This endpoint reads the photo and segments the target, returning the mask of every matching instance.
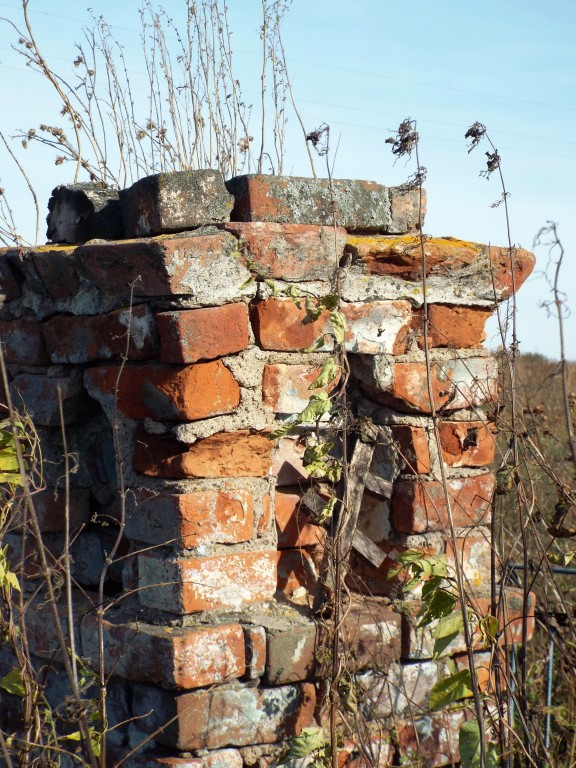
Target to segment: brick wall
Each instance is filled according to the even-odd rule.
[[[291,293],[320,298],[329,293],[338,267],[351,373],[347,385],[351,410],[378,426],[377,445],[365,485],[358,526],[384,554],[378,569],[354,551],[350,564],[342,645],[358,687],[359,704],[378,766],[388,765],[396,753],[418,748],[432,766],[454,760],[460,714],[427,713],[429,691],[440,673],[429,632],[416,629],[417,595],[403,615],[395,609],[399,582],[386,577],[397,553],[411,546],[461,559],[468,585],[485,611],[489,608],[491,502],[493,490],[494,429],[489,417],[497,396],[497,365],[483,346],[485,323],[497,303],[511,296],[512,280],[507,250],[448,238],[425,238],[429,311],[430,389],[440,418],[440,447],[434,441],[423,339],[423,294],[417,194],[362,181],[335,181],[249,176],[223,183],[214,172],[189,172],[145,178],[109,202],[116,223],[121,206],[125,239],[107,241],[102,209],[81,224],[91,241],[1,251],[0,268],[5,304],[0,313],[0,330],[14,404],[29,414],[37,428],[43,452],[43,488],[35,497],[37,516],[54,559],[62,553],[65,522],[63,449],[59,399],[74,471],[69,475],[73,575],[78,588],[76,635],[80,654],[97,664],[98,650],[94,591],[120,525],[125,533],[105,585],[112,605],[104,617],[105,664],[109,677],[109,724],[126,723],[110,733],[111,753],[122,756],[148,734],[155,735],[127,765],[214,768],[269,765],[291,736],[325,715],[326,610],[319,625],[310,609],[321,569],[326,531],[314,522],[301,499],[311,483],[303,464],[305,428],[274,442],[268,435],[307,405],[310,384],[330,353],[330,344],[315,352],[302,352],[329,329],[328,311],[310,323]],[[58,651],[51,618],[40,596],[29,613],[30,651],[41,663]],[[69,199],[56,189],[48,226],[54,240],[74,239],[75,214]],[[532,253],[514,251],[514,282],[517,290],[535,265]],[[447,540],[448,510],[439,474],[444,462],[457,542]],[[353,734],[348,732],[341,765],[363,766]],[[23,553],[18,518],[6,538],[15,564]],[[511,592],[507,621],[512,641],[522,604]],[[23,573],[32,590],[39,574],[32,551]],[[488,665],[480,636],[475,636],[479,673]],[[450,647],[457,664],[465,664],[461,638]]]

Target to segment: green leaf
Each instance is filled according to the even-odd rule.
[[[315,521],[318,525],[322,525],[326,523],[332,516],[337,501],[337,497],[335,496],[329,500],[316,517]]]
[[[479,624],[480,630],[484,638],[494,642],[499,632],[499,623],[498,619],[490,614],[487,615],[481,618]]]
[[[433,652],[433,658],[438,659],[455,638],[460,634],[463,629],[463,618],[461,612],[457,611],[439,620],[431,635],[435,638],[435,642]]]
[[[308,404],[298,416],[298,421],[302,423],[314,422],[330,411],[332,404],[331,400],[326,392],[321,391],[317,394],[313,394],[310,398]]]
[[[0,679],[0,688],[11,694],[22,697],[25,696],[26,691],[24,685],[22,684],[22,680],[19,670],[13,669],[4,676],[4,677]]]
[[[430,692],[430,710],[435,711],[463,698],[470,698],[473,694],[470,670],[465,669],[440,681],[434,685]]]
[[[320,299],[320,305],[324,308],[330,310],[335,310],[339,306],[340,298],[338,294],[328,294]]]
[[[273,440],[279,439],[291,433],[293,430],[300,422],[297,420],[288,423],[271,432],[267,435],[268,439]]]
[[[422,592],[423,605],[419,615],[420,619],[417,625],[419,627],[428,626],[433,620],[444,618],[453,612],[457,599],[456,595],[437,585],[441,580],[439,577],[434,577],[425,583]],[[432,588],[428,585],[434,585]]]
[[[340,344],[344,342],[347,326],[346,319],[342,312],[336,309],[332,312],[330,316],[332,331],[336,342]]]
[[[480,747],[482,735],[477,720],[471,720],[464,723],[461,728],[459,734],[459,749],[462,768],[480,768],[481,764],[481,751]],[[486,752],[486,760],[485,764],[486,768],[498,768],[499,764],[499,757],[497,751],[496,745],[488,742]]]
[[[325,362],[317,378],[310,384],[309,389],[310,390],[326,387],[338,377],[340,373],[340,367],[333,358],[328,358]]]
[[[293,738],[288,756],[289,759],[305,757],[316,751],[322,749],[326,743],[326,739],[322,728],[314,727],[303,728],[299,736]]]

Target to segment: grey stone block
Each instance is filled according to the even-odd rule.
[[[198,170],[156,174],[142,179],[119,193],[126,238],[143,237],[189,230],[204,225],[218,223],[229,220],[233,204],[233,200],[226,190],[221,174],[213,170]]]
[[[79,183],[71,185],[62,185],[55,188],[48,203],[47,230],[47,239],[55,243],[82,243],[95,238],[110,240],[122,239],[124,235],[118,191],[106,188],[94,183]]]

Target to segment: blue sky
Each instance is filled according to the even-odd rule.
[[[421,162],[427,167],[428,212],[425,230],[430,235],[449,235],[499,245],[506,245],[506,228],[502,208],[490,208],[500,193],[495,175],[489,182],[478,175],[484,164],[483,148],[468,155],[463,133],[476,119],[486,125],[501,155],[510,204],[512,240],[530,250],[537,230],[549,220],[557,221],[566,252],[562,283],[574,313],[566,322],[566,350],[569,358],[576,359],[576,197],[573,190],[576,173],[576,4],[568,0],[530,1],[411,0],[410,4],[385,0],[294,0],[284,24],[284,41],[294,90],[308,130],[328,122],[334,144],[339,142],[334,168],[335,177],[372,179],[390,185],[401,183],[414,168],[395,161],[385,140],[406,116],[419,121]],[[0,124],[6,134],[50,121],[58,122],[58,105],[41,82],[9,48],[15,36],[6,24],[0,27],[0,85],[3,108]],[[71,72],[75,46],[90,18],[81,2],[30,0],[30,13],[37,39],[49,62],[57,69]],[[558,353],[556,324],[541,305],[551,297],[543,274],[547,259],[545,249],[537,249],[537,272],[518,294],[518,326],[522,352],[535,351],[554,358]],[[257,102],[259,95],[259,47],[260,0],[227,0],[234,36],[235,66],[247,101]],[[142,75],[137,0],[94,0],[89,4],[97,16],[103,14],[125,46],[126,57],[137,78]],[[22,156],[44,207],[53,185],[70,182],[70,166],[56,167],[46,153],[38,149]],[[0,177],[19,218],[30,233],[29,202],[12,167],[1,159]],[[288,173],[307,175],[310,171],[294,118],[290,120]],[[0,15],[20,21],[18,1],[0,2]],[[167,0],[163,5],[170,14],[181,14],[184,0]],[[495,326],[490,326],[489,341],[496,347]]]

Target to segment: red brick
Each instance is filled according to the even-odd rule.
[[[492,548],[489,529],[480,527],[467,536],[457,536],[456,541],[456,547],[463,575],[469,588],[477,591],[490,588],[492,575],[491,570],[491,558]],[[446,560],[455,569],[453,541],[446,540]]]
[[[392,429],[394,439],[398,446],[398,456],[401,462],[403,462],[402,471],[417,474],[425,474],[429,473],[431,464],[427,430],[426,429],[409,425],[394,425]]]
[[[498,376],[497,365],[492,357],[462,358],[454,358],[432,361],[430,365],[430,382],[435,409],[454,410],[472,407],[496,400]],[[375,399],[402,411],[418,411],[424,413],[431,413],[431,409],[427,379],[427,365],[423,362],[402,362],[382,366],[385,372],[381,376],[378,368],[379,362],[374,362],[375,383],[362,382],[362,386]]]
[[[265,674],[266,656],[266,632],[263,626],[256,626],[248,625],[243,627],[244,631],[246,647],[246,673],[249,679],[256,679],[261,677]]]
[[[147,750],[143,753],[125,757],[126,749],[112,750],[108,747],[108,754],[120,765],[124,768],[243,768],[244,762],[240,751],[235,749],[213,750],[201,757],[181,756],[167,756],[164,751],[154,751]]]
[[[66,530],[66,497],[64,489],[47,488],[33,494],[34,509],[39,526],[42,533],[50,533]],[[71,531],[89,523],[91,516],[90,500],[91,496],[89,489],[71,488],[69,492],[69,525]],[[15,525],[20,523],[20,514],[12,521]]]
[[[210,360],[223,356],[239,352],[247,348],[249,341],[248,316],[244,303],[234,303],[221,306],[181,311],[164,312],[157,314],[157,320],[161,348],[160,357],[164,363],[192,363],[202,360]]]
[[[397,480],[394,485],[391,507],[391,517],[395,530],[402,533],[418,533],[435,530],[449,530],[449,519],[444,490],[441,481],[419,481]],[[452,513],[453,523],[456,527],[474,526],[478,524],[489,524],[491,517],[491,504],[494,487],[494,476],[489,473],[477,476],[447,479],[447,489]]]
[[[74,299],[81,291],[81,279],[78,269],[79,265],[76,258],[74,247],[56,246],[50,246],[42,247],[30,252],[30,257],[36,270],[49,293],[56,301],[68,301]]]
[[[481,347],[486,337],[484,329],[486,322],[492,314],[492,309],[454,305],[430,304],[428,308],[429,322],[428,347],[474,348]],[[423,311],[415,311],[413,321],[413,327],[416,331],[418,346],[424,349],[423,328]]]
[[[455,467],[479,467],[492,464],[495,452],[496,440],[494,428],[485,422],[478,421],[474,422],[450,422],[446,421],[439,424],[440,441],[444,460],[448,465]]]
[[[240,401],[240,389],[232,374],[220,360],[187,366],[162,366],[158,365],[136,366],[127,366],[122,369],[110,365],[88,369],[85,374],[85,383],[92,396],[113,399],[117,389],[116,400],[119,409],[127,418],[136,419],[150,418],[169,421],[189,421],[231,412],[237,407]]]
[[[156,493],[142,489],[133,489],[127,499],[126,536],[148,544],[160,544],[167,543],[178,548],[189,549],[208,543],[237,543],[247,541],[252,538],[254,527],[254,501],[250,491],[231,487],[182,494]]]
[[[0,321],[0,342],[3,346],[4,357],[7,364],[19,364],[32,366],[49,364],[50,360],[46,348],[42,331],[42,324],[32,317],[23,317],[17,320]]]
[[[234,610],[255,602],[271,600],[276,590],[277,574],[277,552],[263,551],[250,551],[199,558],[164,558],[150,553],[140,555],[138,561],[140,584],[139,598],[142,604],[181,615],[211,609]]]
[[[276,476],[276,486],[284,486],[295,485],[309,482],[308,474],[303,464],[303,459],[305,448],[304,440],[297,438],[283,438],[278,440],[275,448],[272,466],[271,473]]]
[[[219,226],[239,238],[243,261],[249,270],[261,277],[292,281],[317,280],[330,280],[340,263],[346,241],[346,232],[342,227],[320,226],[287,223],[283,224],[259,221],[252,222],[227,222]]]
[[[264,366],[262,388],[264,404],[269,407],[276,413],[290,414],[299,413],[306,407],[312,394],[317,394],[321,391],[331,392],[337,384],[337,378],[326,387],[319,389],[310,389],[311,385],[316,381],[322,369],[322,365],[283,364],[268,364]]]
[[[218,433],[189,445],[181,443],[171,435],[156,435],[147,433],[144,428],[138,428],[134,458],[134,467],[136,471],[149,476],[170,478],[205,477],[263,477],[268,475],[271,469],[274,443],[263,434],[252,433],[247,430],[228,433]]]
[[[307,315],[302,302],[302,308],[298,308],[292,299],[282,298],[272,298],[257,302],[252,307],[252,322],[258,345],[265,350],[296,351],[310,347],[317,339],[329,332],[330,328],[329,319],[330,315],[329,311],[324,311],[318,319],[312,322],[306,323]],[[330,339],[326,338],[325,349],[329,349],[333,346]]]
[[[415,755],[431,768],[459,763],[459,731],[466,718],[465,711],[450,712],[446,710],[428,714],[424,717],[396,721],[396,729],[400,759],[404,758],[407,762],[411,762]]]
[[[261,511],[257,526],[257,533],[259,537],[267,535],[270,531],[272,519],[271,512],[271,501],[270,494],[267,493],[263,495],[261,502]]]
[[[277,586],[280,591],[289,596],[302,587],[310,593],[314,593],[318,582],[318,570],[313,553],[317,555],[312,548],[301,548],[297,549],[285,549],[277,552]]]
[[[400,658],[401,634],[401,615],[380,598],[353,596],[351,603],[347,608],[342,627],[342,635],[345,646],[354,657],[354,665],[356,669],[373,668],[385,668],[389,666]]]
[[[291,737],[312,723],[316,698],[313,684],[306,683],[268,688],[219,688],[176,695],[162,689],[136,685],[133,702],[134,714],[138,719],[139,727],[146,732],[155,732],[159,742],[179,750],[214,749],[230,745],[238,746],[274,743]]]
[[[253,174],[235,177],[227,182],[227,188],[235,196],[235,205],[230,219],[236,221],[255,221],[323,225],[330,225],[335,222],[349,230],[392,232],[404,232],[416,228],[417,223],[413,213],[418,196],[416,191],[405,192],[399,188],[387,188],[372,181],[356,180],[303,178]]]
[[[472,271],[477,282],[481,281],[488,286],[493,283],[498,300],[508,298],[513,290],[508,249],[474,243],[453,238],[436,238],[426,237],[424,243],[428,276],[444,276],[450,279],[458,278],[459,273],[469,276]],[[368,273],[393,276],[410,281],[420,281],[422,276],[422,261],[420,236],[408,235],[398,237],[349,235],[347,249],[355,258],[364,264]],[[514,249],[514,267],[515,287],[517,291],[534,269],[535,259],[534,254],[522,249]]]
[[[300,511],[301,493],[294,490],[290,492],[286,490],[282,492],[276,492],[274,505],[278,539],[278,548],[283,549],[306,546],[312,546],[323,542],[325,538],[325,530],[321,527],[310,523],[308,517],[304,511]]]
[[[348,329],[345,335],[345,347],[348,352],[373,355],[389,353],[394,354],[402,354],[406,351],[409,338],[409,332],[412,321],[412,311],[410,301],[373,301],[356,303],[343,303],[341,308],[346,320]]]
[[[157,351],[156,329],[152,312],[146,305],[138,305],[131,308],[120,309],[102,315],[86,317],[61,316],[50,319],[43,324],[43,330],[48,352],[53,363],[82,363],[103,360],[120,360],[125,357],[130,360],[141,360],[154,357]]]
[[[191,689],[228,681],[242,676],[245,672],[245,648],[243,631],[240,624],[234,623],[188,628],[159,626],[147,624],[138,619],[133,621],[134,610],[122,608],[108,611],[103,620],[106,673],[116,675],[137,682],[156,684],[168,689]],[[98,618],[94,613],[90,613],[81,621],[82,655],[90,658],[96,666],[98,662]]]
[[[242,286],[251,275],[237,260],[237,240],[225,232],[217,232],[212,234],[197,233],[113,242],[102,244],[87,244],[76,248],[74,255],[85,280],[108,296],[114,296],[118,302],[129,298],[132,292],[135,298],[144,297],[179,295],[192,296],[197,303],[212,306],[235,301],[243,293],[253,294],[254,290],[243,290]]]
[[[356,743],[348,738],[344,738],[344,743],[338,754],[338,768],[388,768],[393,765],[394,755],[394,747],[388,735],[370,735],[363,733]]]

